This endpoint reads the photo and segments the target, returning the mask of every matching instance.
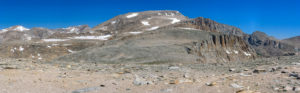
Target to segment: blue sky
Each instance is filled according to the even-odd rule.
[[[238,27],[247,33],[251,33],[257,30],[265,32],[270,35],[280,39],[300,35],[300,0],[0,0],[0,29],[1,29],[16,25],[22,25],[29,28],[34,27],[59,28],[71,26],[87,24],[92,27],[118,15],[129,12],[133,12],[151,10],[177,10],[186,16],[191,18],[200,17],[204,17],[212,19],[218,22]]]

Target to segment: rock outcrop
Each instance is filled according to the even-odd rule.
[[[235,27],[224,24],[219,23],[210,19],[201,17],[199,17],[197,18],[188,20],[181,22],[180,23],[175,25],[174,27],[180,27],[185,28],[198,29],[203,31],[216,32],[225,33],[223,34],[232,35],[243,36],[244,34],[240,29]]]
[[[262,32],[258,31],[255,32],[250,35],[246,35],[245,38],[245,40],[248,41],[249,45],[250,45],[255,49],[257,54],[263,56],[278,56],[291,55],[295,55],[295,46],[291,45],[281,41],[269,36]]]

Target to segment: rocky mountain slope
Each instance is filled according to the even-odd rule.
[[[104,62],[108,63],[117,62],[115,63],[124,62],[140,63],[181,62],[224,62],[245,60],[254,59],[256,55],[255,51],[245,42],[241,36],[245,34],[240,29],[213,21],[212,20],[200,17],[195,19],[189,19],[177,11],[147,11],[143,12],[130,13],[118,16],[93,28],[96,32],[114,35],[114,39],[105,43],[100,47],[94,47],[62,57],[57,60],[62,61],[92,62]]]
[[[281,41],[269,36],[262,32],[258,31],[257,31],[249,35],[245,36],[245,38],[251,46],[255,49],[257,54],[259,55],[266,56],[278,56],[291,55],[295,55],[295,51],[294,48],[296,47],[285,42]]]
[[[298,48],[300,48],[300,36],[294,36],[296,37],[292,37],[287,39],[281,40],[288,43],[292,45],[294,45]]]
[[[80,62],[100,62],[111,63],[115,62],[118,63],[122,62],[141,63],[153,63],[176,62],[222,62],[237,61],[253,59],[255,58],[255,53],[244,41],[241,37],[236,36],[210,32],[205,32],[198,30],[167,29],[169,30],[160,30],[142,33],[138,35],[120,36],[113,40],[106,42],[103,46],[89,49],[85,50],[62,57],[58,59],[59,61]]]

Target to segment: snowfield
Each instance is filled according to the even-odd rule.
[[[132,13],[132,14],[125,16],[128,18],[132,18],[138,16],[138,13]]]
[[[147,29],[148,31],[155,30],[159,28],[159,26],[157,26]]]
[[[150,25],[148,21],[142,21],[141,23],[146,26],[149,26]]]
[[[92,39],[103,40],[107,40],[113,35],[106,35],[102,36],[77,36],[70,38],[73,39]]]
[[[181,21],[182,20],[180,20],[176,18],[170,18],[168,19],[172,20],[171,24],[174,24]]]
[[[22,26],[18,26],[14,29],[13,30],[18,31],[22,31],[31,30]]]
[[[251,54],[246,52],[244,52],[244,55],[249,56],[251,56]]]
[[[143,33],[144,32],[129,32],[130,34],[134,34],[135,35]]]
[[[68,39],[43,39],[43,41],[48,42],[58,42],[70,40]]]

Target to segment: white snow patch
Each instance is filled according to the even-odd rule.
[[[31,30],[22,26],[18,26],[14,29],[12,29],[16,31],[20,31]]]
[[[68,52],[73,53],[75,52],[73,51],[69,49],[68,48]]]
[[[40,57],[37,59],[41,60],[44,58]]]
[[[227,55],[228,54],[230,54],[232,53],[228,50],[226,50]]]
[[[24,51],[24,49],[21,45],[19,48],[19,51]]]
[[[234,53],[236,54],[240,53],[236,50],[234,50]]]
[[[128,18],[132,18],[138,16],[138,13],[132,13],[132,14],[125,16]]]
[[[70,40],[68,39],[42,39],[43,41],[48,42],[58,42]]]
[[[116,22],[117,21],[112,21],[111,24],[115,24]]]
[[[158,15],[163,15],[160,13],[158,13]]]
[[[152,27],[146,30],[149,30],[147,31],[155,30],[159,28],[159,26],[154,26],[156,27]]]
[[[244,55],[249,56],[251,56],[251,54],[246,52],[244,52]]]
[[[130,34],[134,34],[135,35],[143,33],[144,32],[129,32]]]
[[[148,26],[150,25],[148,21],[141,21],[142,24]]]
[[[14,53],[16,51],[14,49],[10,49],[10,51]]]
[[[2,29],[0,32],[1,33],[7,32],[9,30],[5,29]]]
[[[173,21],[170,23],[174,24],[181,21],[182,20],[180,20],[176,18],[168,18]]]
[[[52,47],[48,45],[47,47],[50,48]]]
[[[179,29],[191,30],[197,30],[199,29],[191,28],[181,28]]]
[[[78,36],[71,38],[74,39],[94,39],[103,40],[107,40],[113,35],[106,35],[102,36]]]

